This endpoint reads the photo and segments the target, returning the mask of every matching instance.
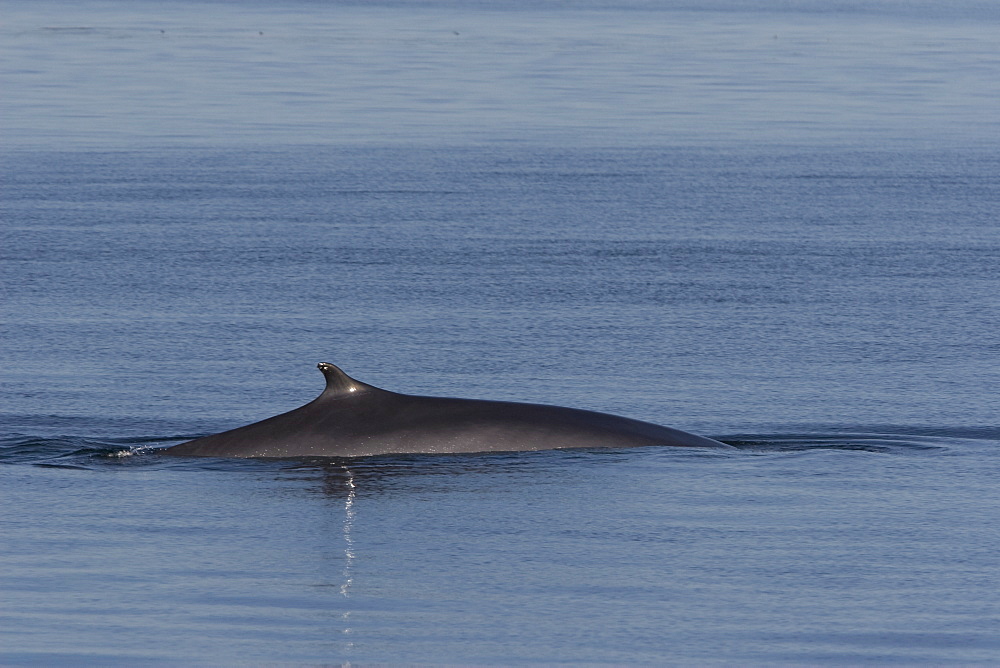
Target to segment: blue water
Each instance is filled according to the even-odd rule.
[[[1000,422],[1000,261],[1000,32],[1000,13],[992,2],[777,3],[527,2],[14,2],[0,3],[0,509],[0,663],[73,665],[324,664],[995,664],[1000,662]],[[293,461],[190,460],[159,457],[156,449],[296,408],[320,393],[319,361],[331,361],[364,382],[402,392],[551,403],[623,414],[719,438],[737,447],[727,452],[655,448]]]

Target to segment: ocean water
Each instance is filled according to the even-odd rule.
[[[999,10],[990,2],[660,2],[32,2],[3,1],[0,10],[0,665],[355,664],[994,665],[1000,661],[1000,401],[1000,83]],[[616,413],[704,434],[737,446],[726,452],[663,448],[271,461],[166,458],[158,449],[296,408],[321,391],[320,361],[333,362],[364,382],[401,392],[549,403]]]

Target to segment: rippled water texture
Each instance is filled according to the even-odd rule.
[[[780,3],[766,10],[741,2],[689,3],[588,3],[4,2],[0,8],[0,347],[0,665],[392,664],[985,665],[1000,663],[997,341],[1000,274],[997,9],[987,3]],[[539,402],[610,412],[704,434],[736,446],[728,451],[663,448],[252,461],[163,457],[158,449],[294,409],[321,392],[320,360],[335,363],[363,382],[406,393]]]
[[[496,141],[598,145],[801,143],[831,142],[854,145],[923,143],[976,145],[997,133],[997,6],[990,2],[832,2],[809,0],[778,2],[526,2],[166,2],[21,2],[5,1],[2,31],[5,143],[45,142],[94,147],[178,144],[423,143],[434,146]]]

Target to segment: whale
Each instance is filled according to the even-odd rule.
[[[196,439],[161,450],[164,455],[191,457],[285,458],[352,457],[393,454],[506,452],[580,448],[622,448],[640,446],[675,446],[699,448],[732,448],[718,441],[660,425],[601,412],[543,404],[411,395],[389,391],[355,380],[338,367],[326,362],[317,365],[327,381],[325,389],[316,399],[296,409],[249,425]]]

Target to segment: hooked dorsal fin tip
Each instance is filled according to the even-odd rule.
[[[323,373],[326,380],[326,388],[323,394],[329,396],[344,396],[368,390],[375,389],[371,386],[367,385],[348,376],[342,369],[331,363],[322,362],[317,364],[317,368]]]

